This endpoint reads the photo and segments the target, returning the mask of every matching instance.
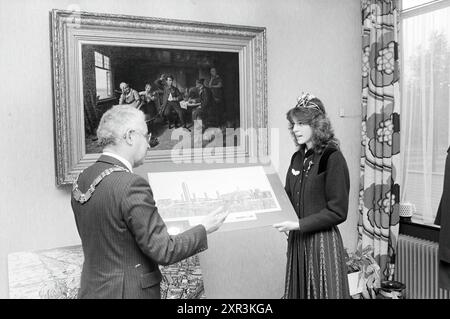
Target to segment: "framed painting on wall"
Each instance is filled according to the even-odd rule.
[[[78,173],[91,164],[100,156],[101,148],[97,145],[96,132],[100,118],[111,107],[118,104],[131,104],[145,112],[149,132],[159,141],[148,153],[144,162],[183,162],[219,158],[252,158],[268,155],[267,137],[260,133],[267,128],[267,96],[265,28],[130,16],[58,10],[51,11],[51,32],[55,133],[56,179],[57,186],[72,183]],[[175,98],[171,96],[171,103],[163,91],[172,86]],[[209,92],[209,103],[200,94],[203,90]]]

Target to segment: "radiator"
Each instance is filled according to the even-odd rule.
[[[438,243],[418,238],[400,234],[398,240],[396,265],[395,270],[395,280],[402,282],[406,285],[406,298],[411,299],[449,299],[449,291],[438,288]]]

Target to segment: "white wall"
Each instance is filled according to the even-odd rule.
[[[0,0],[0,75],[2,80],[0,114],[0,148],[2,152],[0,159],[0,288],[0,298],[8,298],[7,255],[11,252],[42,249],[78,244],[79,240],[70,206],[69,188],[55,188],[52,91],[49,34],[49,11],[54,8],[68,9],[71,4],[76,4],[84,11],[159,17],[243,25],[262,26],[267,28],[267,49],[269,126],[280,128],[280,137],[273,149],[272,160],[283,181],[294,148],[289,137],[285,115],[286,111],[295,104],[296,98],[303,90],[312,92],[322,98],[327,108],[351,172],[351,202],[348,220],[341,227],[345,246],[353,250],[356,244],[356,233],[359,169],[360,107],[360,0],[285,0],[281,1],[265,0],[151,0],[112,1],[102,0],[79,1],[49,0],[20,0],[12,1]],[[338,108],[343,108],[347,114],[358,117],[338,118]]]

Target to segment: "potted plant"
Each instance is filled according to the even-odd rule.
[[[349,288],[351,296],[360,296],[361,293],[364,299],[374,299],[376,296],[376,291],[380,285],[380,268],[373,256],[373,249],[370,245],[362,249],[358,248],[354,253],[348,253],[346,250],[346,261],[348,272]]]
[[[354,298],[360,294],[361,294],[362,290],[362,273],[359,265],[358,265],[357,261],[354,257],[354,254],[349,254],[346,249],[346,256],[345,256],[347,267],[347,272],[349,288],[350,295]]]

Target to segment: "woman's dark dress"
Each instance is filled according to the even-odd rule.
[[[348,201],[350,184],[347,164],[341,152],[333,147],[329,146],[320,154],[315,154],[311,149],[307,152],[302,148],[293,155],[289,169],[287,173],[285,189],[299,218],[300,231],[289,231],[288,243],[285,293],[284,297],[290,299],[349,298],[348,280],[342,240],[337,225],[347,219]]]

